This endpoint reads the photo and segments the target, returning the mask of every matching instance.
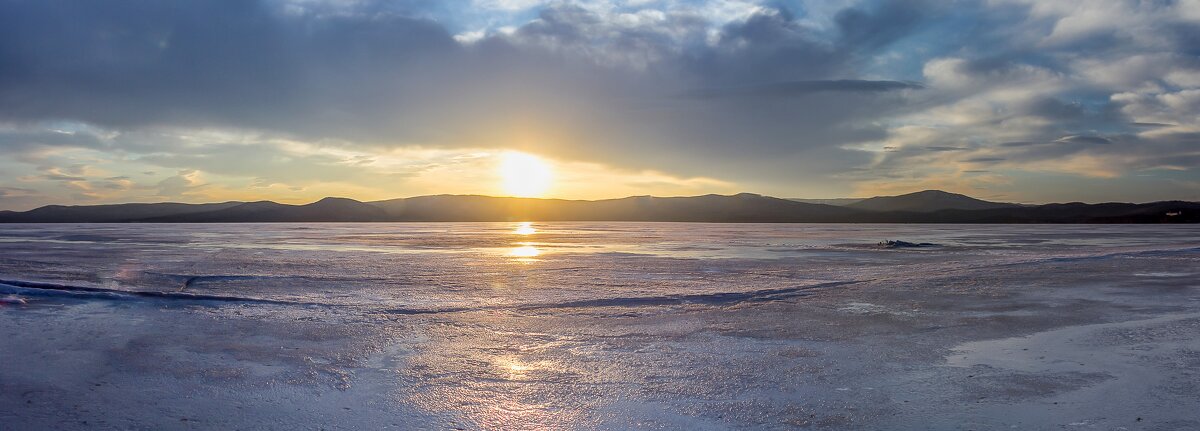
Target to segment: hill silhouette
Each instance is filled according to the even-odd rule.
[[[140,203],[76,206],[50,205],[24,212],[8,212],[0,213],[0,222],[79,223],[122,222],[151,219],[156,217],[175,216],[197,213],[203,213],[222,210],[244,204],[240,202],[226,202],[222,203],[193,204],[175,203]]]
[[[930,212],[945,210],[978,210],[1017,207],[1015,204],[990,202],[964,195],[935,190],[927,190],[918,192],[895,196],[884,196],[874,197],[848,204],[847,207],[876,211],[897,211]]]
[[[983,201],[967,196],[931,190],[897,196],[872,198],[841,206],[803,202],[748,193],[683,197],[638,196],[594,201],[481,196],[477,195],[434,195],[369,202],[330,197],[305,205],[282,204],[269,201],[198,204],[170,203],[141,203],[81,206],[51,205],[24,212],[0,211],[0,223],[84,223],[107,222],[207,223],[218,222],[401,222],[468,221],[633,221],[808,223],[1200,223],[1200,202],[1171,201],[1137,204],[1130,203],[1021,205]]]
[[[269,201],[248,202],[212,211],[165,215],[134,221],[157,222],[328,222],[373,222],[388,221],[385,211],[377,206],[346,198],[327,197],[316,202],[304,205],[295,205],[281,204]]]

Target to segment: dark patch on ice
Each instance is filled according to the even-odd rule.
[[[183,291],[193,287],[199,283],[204,282],[239,281],[247,280],[274,279],[282,278],[286,279],[297,278],[295,277],[278,277],[266,276],[244,275],[192,275],[190,276],[184,275],[161,274],[178,279],[182,279],[182,285],[178,291]]]
[[[627,307],[684,304],[696,304],[717,305],[735,303],[776,301],[790,298],[811,295],[813,291],[860,283],[864,281],[841,281],[805,286],[775,289],[766,289],[742,292],[723,292],[704,294],[672,295],[640,297],[624,297],[571,301],[549,304],[538,304],[519,307],[521,309],[583,308],[592,307]]]
[[[79,242],[98,242],[98,243],[119,241],[121,239],[115,237],[91,234],[71,234],[67,235],[61,235],[53,239],[62,241]]]
[[[635,307],[687,304],[721,305],[740,303],[776,301],[810,295],[820,290],[865,282],[863,281],[840,281],[788,288],[759,290],[743,292],[722,292],[706,294],[674,295],[635,297],[618,297],[523,305],[512,305],[423,309],[403,308],[395,308],[380,311],[386,314],[412,315],[467,312],[477,311],[518,310],[539,310],[563,308]]]
[[[59,267],[66,266],[61,262],[44,261],[7,257],[0,257],[0,262],[12,265],[39,265]]]
[[[390,280],[385,278],[349,277],[322,277],[291,275],[196,275],[147,272],[143,274],[156,277],[162,277],[180,284],[179,292],[194,287],[203,283],[241,281],[274,280],[296,280],[326,282],[356,282],[385,281]]]
[[[899,240],[885,240],[876,244],[877,247],[890,249],[907,248],[938,247],[938,244],[924,242],[916,243]]]
[[[155,300],[230,303],[291,306],[343,307],[354,308],[349,305],[343,306],[322,303],[265,299],[218,295],[198,294],[179,292],[143,291],[132,291],[28,281],[12,280],[0,280],[0,294],[31,296],[55,296],[88,300],[111,300],[115,301],[148,299]],[[382,310],[381,313],[410,315],[464,312],[478,310],[511,308],[515,307],[454,307],[452,308],[398,308]]]
[[[183,285],[180,289],[180,292],[189,288],[198,280],[203,278],[200,276],[193,276],[185,279]]]
[[[417,315],[432,314],[455,313],[474,311],[509,309],[513,307],[494,306],[492,307],[461,307],[439,308],[429,308],[425,309],[415,308],[393,308],[380,311],[381,313],[399,315]]]
[[[986,399],[1004,402],[1015,402],[1032,399],[1049,397],[1085,388],[1114,378],[1114,376],[1104,373],[1073,372],[1051,373],[992,372],[986,366],[973,369],[976,374],[963,381],[964,393],[967,399],[979,400]]]
[[[1190,247],[1192,248],[1172,249],[1163,249],[1132,251],[1125,251],[1110,253],[1076,256],[1063,256],[1033,259],[1026,261],[1007,263],[997,265],[998,267],[1032,265],[1047,263],[1066,263],[1129,257],[1171,257],[1183,254],[1200,252],[1200,247]]]
[[[94,299],[123,300],[128,299],[149,298],[171,300],[181,300],[248,303],[283,305],[326,305],[324,304],[229,296],[197,294],[177,292],[143,291],[131,291],[82,286],[75,286],[52,283],[34,282],[15,280],[0,280],[0,293],[15,294],[27,296],[63,296]]]
[[[717,292],[713,293],[589,299],[551,303],[470,307],[422,308],[391,308],[376,311],[385,314],[414,315],[496,310],[535,310],[565,308],[630,307],[657,306],[683,304],[721,305],[743,303],[777,301],[810,295],[819,290],[865,282],[860,280],[822,283],[813,285],[774,289],[765,289],[742,292]],[[16,280],[0,280],[0,294],[31,296],[58,296],[83,299],[116,300],[152,299],[159,300],[259,304],[271,305],[337,307],[354,308],[357,306],[218,295],[197,294],[175,291],[133,291]]]

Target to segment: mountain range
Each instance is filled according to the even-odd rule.
[[[638,196],[601,200],[575,200],[499,197],[475,195],[436,195],[367,202],[344,198],[327,198],[305,205],[282,204],[269,201],[196,204],[172,203],[139,203],[81,206],[50,205],[24,212],[0,211],[0,223],[116,223],[139,222],[177,223],[252,222],[422,222],[445,221],[663,221],[686,222],[790,222],[815,223],[1200,223],[1200,202],[1169,201],[1137,204],[1127,203],[1025,205],[984,201],[963,195],[933,190],[902,195],[855,199],[810,200],[784,199],[748,193],[683,197]]]

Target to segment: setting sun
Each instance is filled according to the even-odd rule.
[[[543,194],[550,186],[553,175],[549,164],[536,156],[524,153],[514,152],[504,153],[500,166],[500,175],[503,182],[503,188],[506,193],[512,196],[523,197],[537,197]]]

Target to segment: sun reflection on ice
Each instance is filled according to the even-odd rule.
[[[535,246],[533,242],[519,242],[514,244],[514,247],[509,250],[504,254],[518,262],[528,263],[536,261],[538,256],[541,255],[541,250]],[[517,235],[528,236],[537,233],[536,229],[532,226],[532,222],[519,222],[511,233]]]
[[[559,371],[553,362],[544,360],[531,361],[523,360],[515,356],[506,355],[496,357],[492,359],[493,364],[501,374],[504,374],[507,380],[524,380],[533,377],[533,374]]]
[[[519,235],[531,235],[537,232],[535,228],[532,227],[532,222],[520,222],[514,230],[513,233]]]
[[[531,243],[521,243],[516,247],[512,248],[507,254],[507,256],[515,258],[519,261],[534,261],[541,253],[541,251]]]
[[[520,377],[527,371],[533,368],[529,365],[525,364],[514,358],[508,357],[497,358],[495,365],[500,369],[500,370],[509,374],[510,379],[516,377]]]
[[[556,429],[596,428],[596,424],[590,424],[594,403],[567,397],[582,381],[588,384],[604,384],[608,379],[606,367],[592,368],[590,350],[578,351],[585,362],[578,362],[574,353],[564,355],[560,348],[580,345],[571,337],[539,332],[502,313],[481,313],[468,317],[470,328],[460,327],[462,336],[451,336],[435,342],[434,346],[405,359],[402,374],[433,382],[429,385],[403,385],[402,395],[421,410],[437,413],[445,412],[455,414],[457,423],[469,429]],[[430,391],[430,385],[442,388]]]

